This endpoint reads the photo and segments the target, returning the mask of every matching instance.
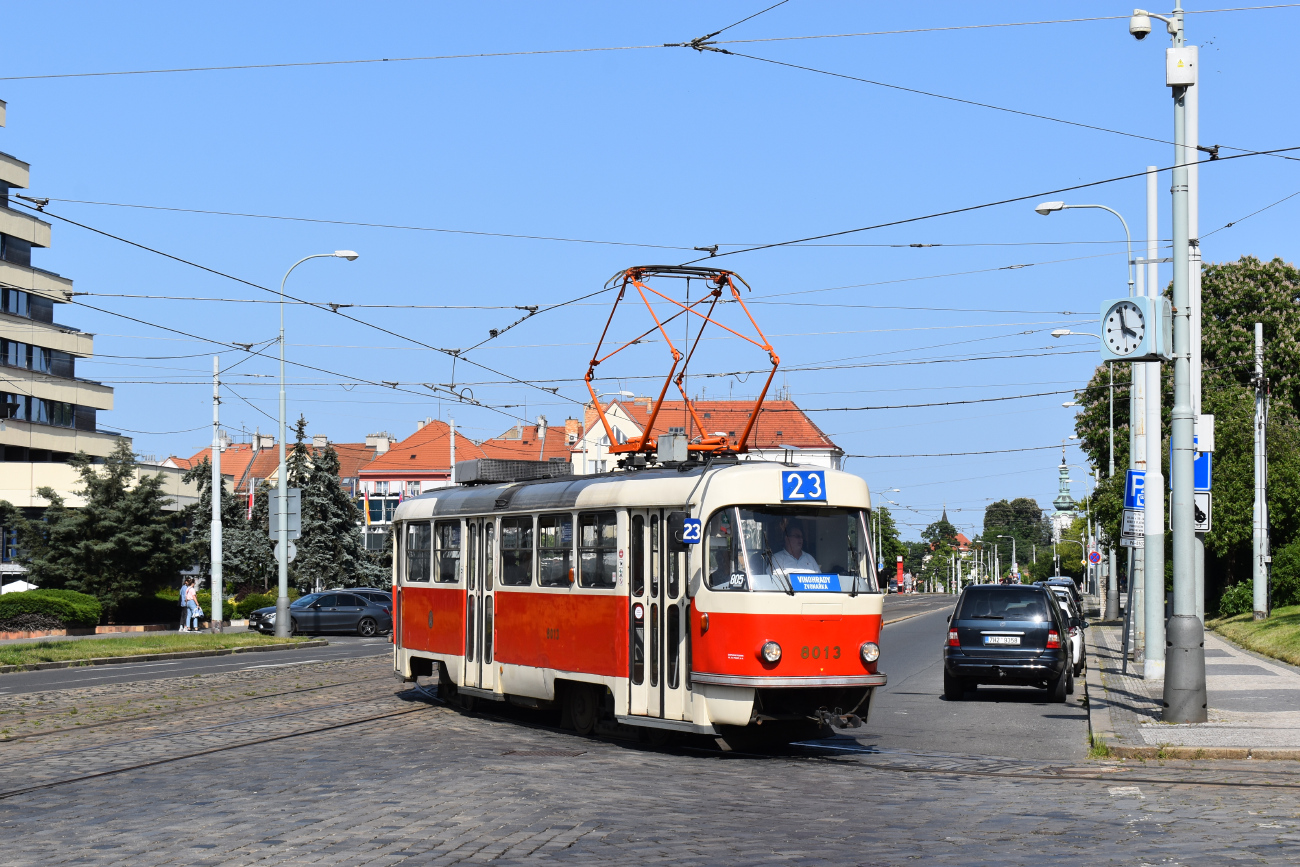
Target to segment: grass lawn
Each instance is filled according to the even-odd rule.
[[[69,661],[109,657],[125,657],[150,654],[233,648],[309,640],[300,638],[277,638],[253,633],[211,634],[153,633],[133,637],[71,641],[52,640],[0,646],[0,665],[29,664],[44,662]]]
[[[1255,622],[1251,613],[1209,621],[1207,625],[1224,636],[1242,646],[1262,654],[1296,665],[1300,665],[1300,605],[1274,609],[1267,620]]]

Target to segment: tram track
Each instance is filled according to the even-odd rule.
[[[334,731],[358,725],[412,714],[430,709],[427,704],[313,727],[284,733],[279,733],[231,744],[226,744],[157,759],[56,780],[52,780],[12,789],[0,791],[0,801],[31,792],[60,787],[144,769],[226,752]],[[344,704],[362,703],[372,698]],[[152,737],[137,740],[150,740]],[[287,716],[292,713],[276,716]]]
[[[1159,785],[1204,788],[1220,787],[1242,789],[1291,791],[1300,790],[1300,782],[1283,782],[1193,779],[1164,777],[1130,776],[1124,767],[1122,776],[1108,777],[1113,766],[1072,769],[1046,764],[1033,770],[985,770],[974,768],[931,767],[876,763],[851,754],[883,756],[892,755],[987,763],[1014,762],[1024,765],[1024,761],[991,756],[916,753],[903,751],[840,747],[826,744],[792,744],[792,748],[804,753],[777,752],[760,753],[678,743],[672,746],[660,748],[638,743],[640,749],[729,758],[755,759],[769,761],[815,762],[840,765],[853,764],[870,770],[888,773],[971,777],[1069,783],[1087,782]],[[475,709],[473,716],[493,721],[514,724],[569,737],[580,737],[570,730],[534,721],[522,722],[517,718]],[[418,684],[412,689],[428,700],[445,707],[456,707]],[[1251,774],[1291,778],[1292,774],[1281,771],[1262,771],[1251,768]],[[626,740],[607,736],[594,736],[595,740],[626,745]],[[837,755],[815,755],[816,751],[833,752]]]
[[[285,712],[254,717],[245,717],[221,723],[122,740],[64,750],[59,750],[6,761],[4,767],[9,767],[58,757],[128,745],[213,731],[232,726],[278,719],[370,702],[392,695],[392,693],[374,693],[354,700],[307,707]]]
[[[372,677],[258,695],[225,700],[152,713],[140,714],[115,719],[20,734],[0,736],[0,745],[25,740],[72,732],[82,732],[98,728],[130,722],[166,717],[219,707],[229,706],[298,694],[347,686],[374,681],[388,679],[389,675],[377,675]],[[32,717],[24,717],[14,721],[25,723],[67,715],[67,710],[60,710]],[[157,696],[166,694],[159,693],[152,696],[145,696],[138,699],[142,701],[157,700]]]

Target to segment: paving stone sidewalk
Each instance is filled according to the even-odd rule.
[[[1163,680],[1142,680],[1140,663],[1130,662],[1124,674],[1120,651],[1122,631],[1118,626],[1095,626],[1088,632],[1092,644],[1089,664],[1095,675],[1088,680],[1101,686],[1089,694],[1093,738],[1104,741],[1114,755],[1125,757],[1300,759],[1300,669],[1244,650],[1212,632],[1205,633],[1208,718],[1207,723],[1170,725],[1161,721]]]

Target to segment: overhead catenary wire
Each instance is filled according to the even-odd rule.
[[[304,303],[311,303],[301,299],[269,288],[184,258],[174,255],[47,211],[40,211],[45,215],[160,256],[245,285]],[[462,356],[461,351],[436,347],[419,340],[352,316],[326,304],[314,304],[317,308],[389,335],[444,354],[455,359],[511,380],[518,384],[546,390],[540,387]],[[606,290],[599,290],[574,300],[581,300]],[[553,305],[538,312],[546,312],[562,305]],[[38,210],[28,205],[17,203],[30,210]],[[232,345],[216,341],[211,341],[220,345]],[[569,398],[575,405],[581,402]]]
[[[55,202],[217,216],[413,231],[436,232],[501,238],[691,251],[693,246],[577,238],[569,237],[418,226],[285,215],[276,215],[105,201],[44,196],[40,197],[14,194],[18,198],[33,202]],[[809,247],[921,249],[952,247],[995,247],[1097,245],[1125,244],[1124,240],[1054,240],[1050,241],[859,243],[833,244],[805,244]],[[517,305],[430,305],[431,309],[510,309]],[[746,247],[758,245],[763,242],[719,242],[719,247]]]
[[[0,81],[24,81],[228,71],[421,62],[452,60],[615,52],[680,47],[689,43],[657,43],[643,45],[531,50],[400,57],[202,66],[1,76]],[[718,44],[832,39],[964,30],[1050,25],[1126,19],[1126,15],[982,24],[961,25],[898,30],[734,40],[720,40]],[[1238,12],[1293,8],[1300,4],[1274,4],[1204,10],[1184,10],[1184,15]]]
[[[716,253],[716,256],[704,256],[682,263],[683,267],[708,259],[797,245],[805,242],[853,234],[981,210],[1073,191],[1090,188],[1146,176],[1152,172],[1142,171],[1050,190],[1012,197],[854,228],[804,237],[787,241]],[[1207,165],[1251,157],[1285,153],[1300,150],[1300,145],[1224,156],[1211,160],[1201,160],[1195,165]],[[1175,166],[1167,166],[1156,169],[1156,173],[1172,171]]]

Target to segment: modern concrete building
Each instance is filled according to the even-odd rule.
[[[98,413],[113,408],[113,389],[76,376],[76,360],[93,355],[93,336],[56,321],[55,308],[70,301],[73,281],[32,265],[32,249],[50,247],[51,225],[10,204],[11,190],[29,186],[29,165],[0,151],[0,415],[4,416],[0,439],[4,459],[0,463],[0,496],[19,506],[46,505],[32,500],[35,489],[44,483],[63,491],[67,457],[79,450],[97,458],[108,455],[116,446],[121,435],[98,429]],[[4,125],[5,105],[0,101],[0,126]],[[36,480],[36,475],[49,476],[47,481]]]
[[[60,494],[69,507],[83,506],[80,476],[67,460],[79,451],[96,458],[107,457],[126,436],[99,428],[99,413],[113,408],[113,388],[76,376],[77,361],[93,356],[93,336],[60,322],[56,311],[72,298],[72,281],[32,264],[32,250],[51,246],[51,225],[11,201],[12,191],[29,187],[29,164],[0,151],[0,498],[24,510],[29,517],[38,517],[50,503],[35,492],[46,485]],[[171,507],[178,510],[195,500],[196,488],[181,481],[182,470],[141,461],[135,476],[164,474]],[[9,528],[0,528],[0,579],[11,578],[23,570],[15,561],[15,537]],[[0,128],[6,124],[6,104],[0,100]]]

